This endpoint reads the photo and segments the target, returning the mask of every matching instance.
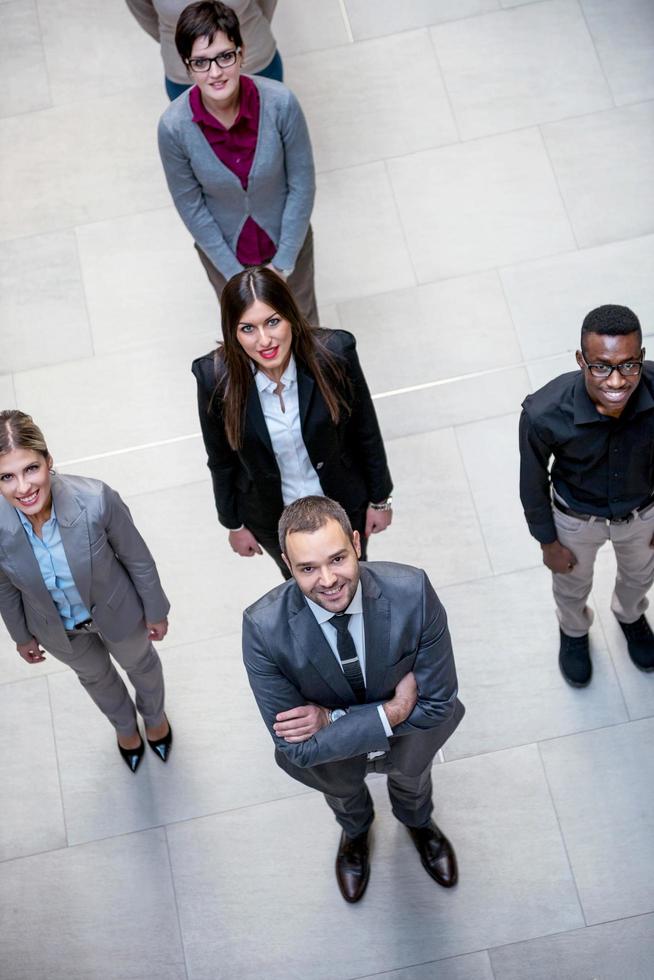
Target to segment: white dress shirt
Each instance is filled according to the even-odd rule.
[[[348,624],[348,630],[353,640],[360,663],[364,681],[366,680],[366,655],[361,582],[359,581],[354,597],[345,611],[350,617]],[[305,600],[319,625],[334,655],[341,670],[343,669],[337,646],[337,630],[328,622],[334,614],[315,603],[305,596]],[[388,738],[394,734],[382,705],[378,704],[377,709],[385,732]],[[369,759],[384,755],[384,752],[372,752],[367,754]]]
[[[299,406],[296,363],[293,354],[280,382],[282,388],[281,397],[274,393],[278,385],[259,370],[254,375],[263,414],[281,476],[283,502],[285,506],[302,497],[312,495],[324,496],[318,475],[310,460],[302,435]]]

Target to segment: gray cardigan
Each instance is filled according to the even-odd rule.
[[[188,92],[181,95],[163,112],[158,129],[159,149],[169,189],[178,212],[197,244],[227,280],[244,268],[235,255],[239,234],[250,215],[278,246],[272,261],[277,268],[292,271],[307,232],[315,194],[315,176],[311,145],[305,119],[296,97],[283,84],[264,78],[252,78],[260,94],[260,118],[257,145],[246,192],[239,179],[219,160],[197,124],[193,122]]]

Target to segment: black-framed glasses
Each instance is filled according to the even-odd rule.
[[[640,375],[642,368],[645,351],[643,348],[639,359],[627,361],[614,365],[603,363],[589,363],[581,350],[581,356],[586,366],[594,378],[601,379],[608,379],[616,369],[622,377],[634,377]]]
[[[212,58],[204,57],[191,58],[187,60],[188,67],[195,72],[204,73],[210,70],[212,63],[216,63],[219,68],[224,69],[231,67],[236,63],[237,57],[241,50],[240,48],[225,51]]]

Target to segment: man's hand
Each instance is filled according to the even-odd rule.
[[[411,670],[401,679],[396,688],[393,698],[383,704],[383,708],[392,729],[406,720],[413,710],[417,701],[418,692],[414,674]]]
[[[308,740],[322,728],[329,725],[329,712],[327,708],[312,704],[307,704],[276,714],[276,723],[272,726],[275,734],[290,743],[298,743]]]
[[[366,538],[373,534],[378,533],[386,529],[392,523],[392,509],[386,510],[378,510],[368,506],[366,513],[365,531],[364,532]]]
[[[544,564],[553,572],[563,574],[569,573],[577,563],[577,559],[573,552],[564,546],[557,540],[548,544],[541,544]]]
[[[17,650],[20,655],[26,662],[31,664],[41,662],[45,660],[44,652],[36,639],[33,636],[30,642],[23,644],[16,644]]]
[[[159,641],[163,640],[168,631],[168,620],[166,616],[165,620],[155,623],[146,622],[146,626],[150,640]]]
[[[231,547],[234,552],[243,557],[250,557],[256,554],[263,554],[261,547],[250,530],[245,527],[237,531],[230,531],[228,538]]]

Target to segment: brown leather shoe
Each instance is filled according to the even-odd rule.
[[[341,837],[335,864],[337,881],[343,898],[350,903],[358,902],[363,896],[369,880],[368,837],[368,831],[354,838],[348,838],[343,830]]]
[[[407,827],[407,828],[420,855],[422,865],[430,876],[439,884],[446,888],[453,887],[458,882],[458,870],[455,852],[450,842],[432,820],[429,826],[420,828]]]

